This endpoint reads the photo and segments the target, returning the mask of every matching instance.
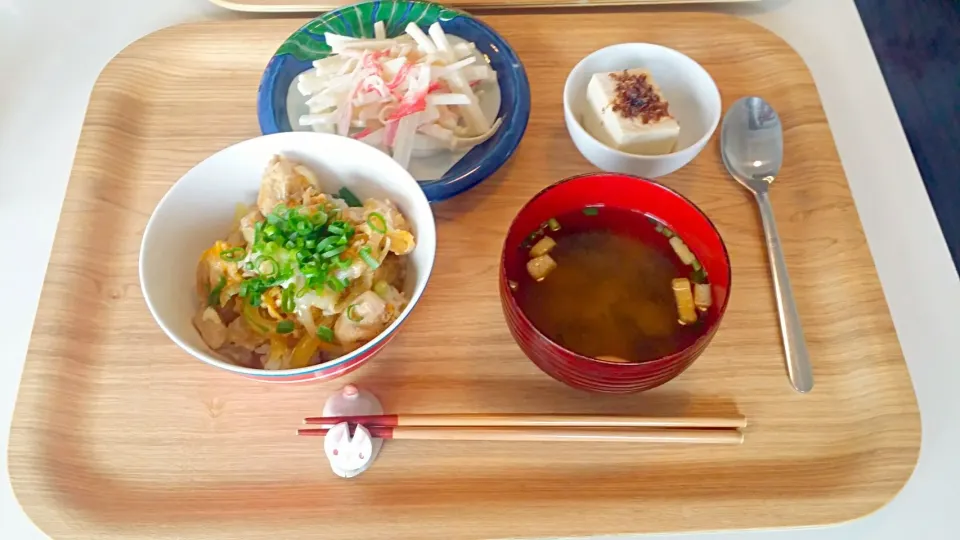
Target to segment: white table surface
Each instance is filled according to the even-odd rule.
[[[895,500],[873,515],[843,525],[814,529],[687,535],[683,538],[784,540],[941,539],[960,537],[960,376],[960,355],[949,347],[949,337],[960,331],[960,284],[900,124],[852,0],[766,0],[758,5],[709,8],[743,15],[780,35],[802,55],[816,80],[894,320],[920,404],[923,432],[920,460],[913,477]],[[0,275],[0,294],[5,307],[0,312],[0,539],[29,540],[46,538],[22,512],[11,490],[6,462],[10,423],[39,294],[90,90],[103,66],[127,44],[152,31],[185,21],[239,17],[200,0],[0,0],[0,220],[5,258]]]

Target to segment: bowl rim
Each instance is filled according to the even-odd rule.
[[[506,298],[512,311],[541,339],[577,359],[601,365],[617,366],[623,368],[646,366],[680,357],[687,351],[696,347],[704,337],[713,334],[718,330],[729,304],[733,281],[733,271],[727,247],[714,223],[700,208],[687,197],[657,181],[631,174],[615,172],[593,172],[571,176],[558,181],[542,189],[532,197],[519,209],[508,227],[501,254],[499,277],[501,285],[501,296]],[[669,354],[641,362],[614,362],[582,354],[565,347],[547,336],[528,318],[512,293],[505,285],[507,280],[506,271],[506,259],[508,251],[507,238],[516,225],[520,215],[535,201],[553,189],[568,182],[604,176],[616,176],[650,184],[682,200],[703,217],[720,240],[728,275],[728,283],[722,306],[717,315],[716,323],[688,345]]]
[[[450,175],[449,170],[440,177],[416,182],[426,194],[429,202],[439,202],[456,196],[474,187],[497,172],[516,152],[529,124],[532,102],[529,80],[523,63],[512,46],[495,29],[471,14],[456,8],[423,0],[361,0],[318,15],[302,25],[289,35],[283,42],[304,31],[317,39],[317,35],[306,31],[307,26],[321,19],[334,18],[358,5],[377,1],[381,3],[436,5],[455,15],[449,21],[459,18],[488,34],[494,47],[513,67],[509,70],[513,78],[517,99],[514,107],[502,115],[505,123],[498,129],[504,131],[504,137],[480,156],[472,167],[456,175]],[[257,95],[257,112],[259,128],[264,135],[284,132],[275,120],[275,109],[272,96],[277,90],[277,80],[280,74],[279,67],[284,57],[291,53],[279,54],[282,42],[265,66],[259,85]],[[452,165],[451,170],[476,148],[474,147]],[[501,90],[505,80],[499,77],[497,83]]]
[[[675,49],[660,44],[644,42],[625,42],[607,46],[592,52],[583,58],[571,69],[566,78],[563,90],[563,107],[568,126],[572,124],[576,126],[576,130],[584,135],[592,142],[610,152],[615,156],[641,161],[654,161],[666,158],[676,157],[695,149],[701,148],[714,135],[722,117],[722,99],[716,82],[707,70],[697,61],[685,54]],[[691,144],[679,150],[675,150],[667,154],[653,155],[633,154],[621,151],[602,142],[586,130],[574,114],[571,108],[569,95],[572,91],[571,87],[573,74],[585,69],[584,65],[587,61],[608,53],[613,49],[628,47],[639,46],[662,50],[689,60],[698,70],[704,74],[711,83],[710,87],[712,91],[710,97],[716,104],[717,113],[713,119],[711,125],[704,135]]]
[[[156,224],[155,218],[159,209],[165,204],[186,176],[207,161],[238,146],[245,145],[266,138],[300,138],[304,137],[325,139],[332,137],[343,138],[336,135],[312,132],[283,132],[267,135],[262,135],[236,142],[209,155],[194,165],[172,184],[158,202],[151,213],[142,235],[138,257],[138,277],[142,294],[152,317],[157,325],[179,348],[207,364],[238,374],[260,378],[290,378],[329,370],[356,359],[392,336],[409,316],[427,288],[435,264],[436,249],[431,253],[427,262],[422,283],[416,286],[406,306],[398,317],[375,337],[360,347],[348,353],[325,363],[305,367],[282,370],[269,370],[244,367],[221,360],[209,353],[191,346],[180,339],[159,317],[151,299],[144,275],[144,256],[146,249],[147,240]],[[421,189],[413,189],[414,197],[421,197],[427,206],[429,227],[433,229],[436,238],[436,224],[430,203]],[[393,177],[391,181],[418,183],[407,171],[391,160],[403,172],[403,176]],[[379,151],[361,142],[351,140],[350,145],[360,145],[367,151]],[[424,224],[417,222],[418,229]],[[319,143],[318,148],[325,147]],[[293,380],[285,382],[300,382]]]

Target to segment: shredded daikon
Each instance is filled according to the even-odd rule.
[[[309,113],[300,117],[299,124],[316,130],[350,136],[388,152],[401,166],[408,167],[414,150],[437,150],[462,151],[488,140],[502,124],[501,119],[487,119],[480,107],[476,87],[485,82],[497,82],[496,72],[488,65],[478,62],[475,44],[467,42],[452,44],[439,24],[435,23],[425,32],[413,23],[408,24],[403,35],[387,39],[383,22],[376,22],[373,38],[356,38],[327,33],[324,38],[334,54],[314,62],[313,68],[298,76],[297,88],[307,99]]]

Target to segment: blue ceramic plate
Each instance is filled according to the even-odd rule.
[[[436,4],[414,0],[380,0],[347,6],[323,15],[301,27],[282,44],[268,64],[261,80],[257,104],[260,127],[263,134],[292,131],[287,104],[288,93],[297,76],[312,67],[312,62],[330,55],[330,48],[325,42],[324,33],[328,32],[355,37],[372,37],[375,22],[384,20],[388,37],[400,36],[409,22],[414,22],[426,31],[432,23],[438,22],[446,33],[475,43],[497,73],[500,92],[500,107],[498,116],[503,118],[503,125],[489,140],[471,149],[440,178],[419,182],[429,201],[440,201],[456,195],[474,186],[494,173],[511,157],[525,132],[530,112],[530,88],[524,68],[513,49],[490,27],[465,13]]]

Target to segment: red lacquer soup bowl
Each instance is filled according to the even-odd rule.
[[[541,369],[554,378],[573,387],[586,390],[613,393],[638,392],[656,387],[678,376],[698,358],[716,333],[729,299],[731,276],[729,257],[722,239],[713,224],[693,203],[677,193],[653,181],[622,174],[599,173],[573,177],[557,183],[541,191],[520,210],[509,229],[502,253],[499,283],[501,302],[507,324],[514,338],[527,356]],[[662,222],[680,236],[697,257],[708,275],[712,287],[713,301],[706,324],[700,327],[701,334],[683,348],[668,355],[640,363],[612,362],[578,354],[555,343],[538,330],[523,312],[509,286],[508,271],[522,266],[526,262],[517,260],[527,255],[518,248],[527,236],[552,217],[599,205],[641,212]]]

